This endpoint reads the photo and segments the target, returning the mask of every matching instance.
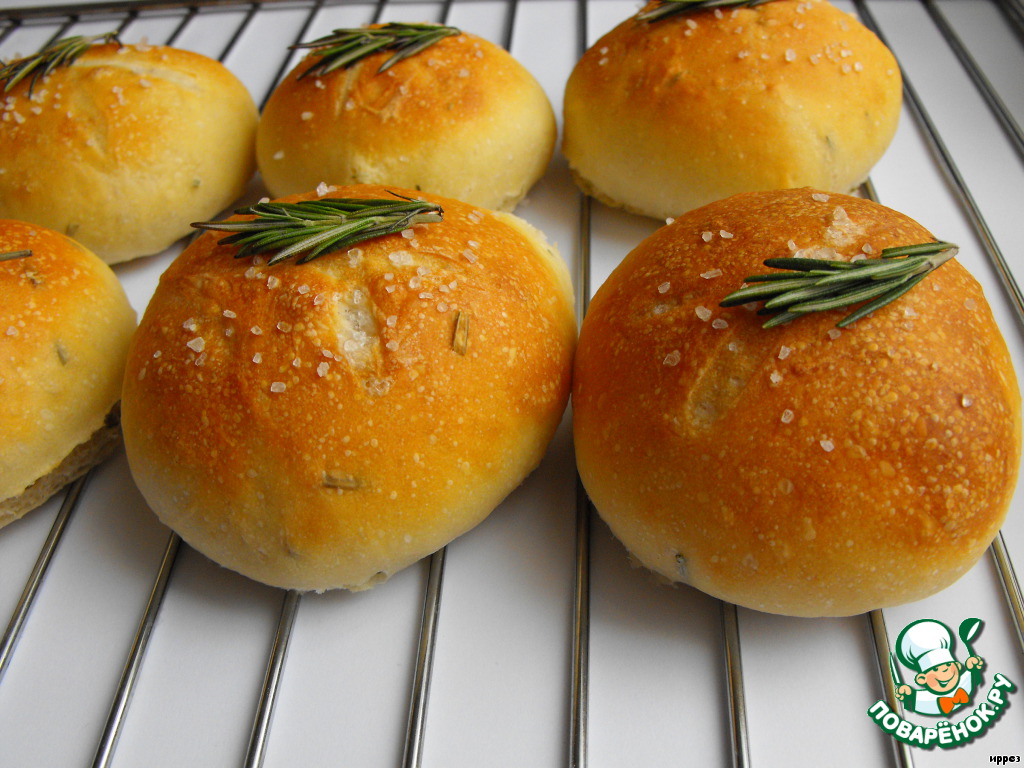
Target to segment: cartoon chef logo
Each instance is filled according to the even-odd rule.
[[[963,663],[954,656],[955,644],[953,632],[941,622],[931,619],[922,619],[907,625],[897,638],[895,654],[903,666],[915,672],[913,680],[920,687],[916,688],[902,681],[894,665],[894,679],[897,683],[896,696],[906,709],[922,715],[948,716],[970,703],[981,682],[981,671],[985,662],[970,648],[970,641],[977,633],[981,625],[979,619],[968,619],[961,623],[958,633],[969,655]]]
[[[1009,701],[1009,695],[1016,690],[1016,685],[1000,672],[990,673],[992,679],[987,691],[982,688],[982,671],[986,663],[973,650],[971,644],[982,627],[981,619],[969,618],[960,623],[956,635],[944,624],[930,618],[909,623],[898,636],[894,652],[888,656],[896,697],[902,706],[885,699],[876,700],[867,711],[868,716],[885,732],[901,742],[924,749],[950,749],[968,744],[998,722]],[[926,722],[905,719],[904,711],[930,716]],[[963,644],[966,656],[963,662],[956,658],[956,636]],[[913,672],[913,676],[905,680],[899,665]]]

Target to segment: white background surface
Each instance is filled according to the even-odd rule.
[[[567,418],[542,467],[482,525],[449,547],[423,761],[429,768],[565,766],[568,754],[570,651],[575,509],[573,460]],[[0,766],[77,766],[91,763],[113,695],[169,535],[145,507],[119,455],[97,472],[69,526],[0,690]],[[718,602],[688,588],[663,587],[628,565],[624,552],[594,517],[589,764],[594,767],[730,764],[730,742]],[[224,570],[182,546],[113,763],[117,766],[228,766],[242,762],[283,594]],[[424,562],[368,593],[308,595],[301,600],[268,747],[267,766],[392,766],[400,763],[426,568]],[[752,759],[756,767],[885,765],[890,759],[890,742],[864,713],[881,694],[866,617],[825,620],[789,619],[739,610]],[[1022,272],[1024,167],[917,2],[876,0],[870,6],[937,125],[1007,258]],[[1020,372],[1024,373],[1024,337],[993,271],[910,115],[905,111],[896,141],[872,174],[881,201],[914,217],[940,237],[962,244],[960,259],[985,286]],[[1024,684],[1024,664],[988,557],[954,587],[928,600],[885,612],[891,637],[913,619],[931,617],[954,626],[975,615],[987,624],[974,645],[992,670]],[[542,82],[558,114],[565,81],[578,55],[577,6],[573,0],[522,0],[517,7],[511,51]],[[1017,117],[1024,123],[1024,48],[989,2],[947,0],[940,3]],[[262,102],[309,8],[281,3],[259,12],[224,61]],[[557,154],[547,175],[517,212],[548,233],[573,270],[579,256],[578,199],[563,159]],[[0,623],[10,615],[59,505],[55,500],[0,532]],[[999,723],[965,749],[914,753],[918,766],[981,766],[994,754],[1024,755],[1024,693],[1018,691]],[[593,205],[593,288],[658,223]],[[247,9],[204,9],[174,43],[218,58]],[[447,22],[502,43],[508,3],[498,0],[456,1]],[[141,314],[160,274],[177,250],[116,268]],[[314,19],[303,39],[371,20],[372,3],[325,7]],[[57,29],[51,18],[27,21],[0,45],[0,59],[34,51]],[[175,30],[180,17],[149,11],[127,26],[121,39],[161,43]],[[636,10],[632,1],[590,0],[588,40],[593,40]],[[1024,567],[1024,496],[1019,492],[1004,531],[1018,570]],[[441,3],[389,3],[382,20],[440,20]],[[85,18],[66,34],[107,32],[121,17]],[[0,8],[39,4],[7,0]]]

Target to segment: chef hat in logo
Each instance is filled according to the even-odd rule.
[[[907,625],[900,634],[896,644],[896,653],[902,663],[909,668],[924,672],[938,665],[955,662],[952,652],[953,634],[943,623],[929,619],[922,619]]]

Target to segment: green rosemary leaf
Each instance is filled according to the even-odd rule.
[[[854,311],[837,323],[837,327],[844,328],[903,295],[925,278],[928,273],[923,273],[913,277],[874,300],[866,304]]]
[[[884,249],[879,258],[845,262],[814,259],[775,258],[765,260],[764,265],[783,269],[787,271],[747,277],[745,283],[751,283],[725,297],[719,306],[729,307],[754,301],[765,301],[759,313],[774,315],[762,327],[767,328],[775,327],[812,312],[835,310],[867,302],[841,320],[837,327],[845,327],[902,296],[931,272],[954,256],[958,249],[956,245],[946,242],[932,242]]]
[[[324,198],[294,203],[260,203],[236,210],[236,214],[253,215],[254,219],[239,221],[214,221],[192,223],[193,227],[232,233],[222,239],[221,244],[238,246],[235,259],[255,254],[272,253],[267,265],[276,264],[298,255],[297,263],[305,263],[325,254],[380,236],[397,233],[417,223],[432,223],[444,220],[441,206],[392,193],[397,199]]]
[[[28,92],[30,97],[37,82],[59,67],[69,65],[91,46],[101,43],[119,42],[116,31],[103,34],[90,36],[75,36],[59,39],[32,55],[7,62],[0,62],[0,83],[3,83],[3,91],[7,93],[26,77],[30,78]]]
[[[313,55],[319,59],[299,75],[299,79],[312,75],[321,76],[340,68],[346,68],[380,50],[387,50],[395,52],[378,67],[378,73],[382,73],[398,62],[417,54],[445,37],[459,35],[462,31],[454,27],[429,24],[414,24],[393,22],[377,27],[334,29],[330,35],[293,46],[298,49],[313,49]]]
[[[0,253],[0,262],[17,259],[28,257],[32,255],[32,251],[27,249],[25,250],[20,250]]]
[[[805,280],[792,278],[788,275],[780,275],[782,279],[760,282],[740,289],[732,293],[719,304],[723,307],[732,307],[760,300],[799,288],[806,284]]]
[[[649,10],[638,13],[635,18],[641,21],[656,22],[670,16],[689,13],[701,10],[746,7],[753,7],[773,0],[661,0],[660,4]]]

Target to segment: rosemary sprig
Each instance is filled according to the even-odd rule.
[[[867,302],[838,322],[837,327],[845,327],[898,298],[915,286],[931,272],[956,255],[959,247],[946,241],[885,248],[879,258],[854,261],[838,261],[804,258],[772,258],[764,261],[765,266],[788,271],[746,277],[745,283],[752,283],[730,294],[719,303],[724,308],[756,301],[765,301],[759,313],[774,315],[762,327],[769,328],[783,324],[808,313],[846,308],[851,305]]]
[[[241,258],[251,254],[274,253],[267,263],[272,265],[299,254],[298,263],[305,263],[327,253],[373,238],[399,232],[415,224],[443,221],[443,209],[438,205],[408,198],[393,193],[399,200],[383,199],[327,198],[290,203],[266,202],[235,210],[236,214],[255,215],[254,219],[238,221],[214,221],[193,223],[192,227],[236,233],[221,240],[222,245],[240,245],[235,257]]]
[[[32,251],[28,249],[20,250],[0,253],[0,262],[17,259],[28,257],[32,255]]]
[[[658,21],[670,16],[689,13],[701,10],[743,7],[753,7],[773,0],[661,0],[660,4],[649,10],[638,13],[635,18],[641,21],[652,22]]]
[[[379,27],[335,29],[331,34],[306,43],[300,43],[292,47],[298,49],[308,48],[315,49],[313,55],[319,57],[319,61],[313,64],[300,75],[299,79],[310,75],[319,76],[325,75],[339,68],[346,68],[377,51],[386,50],[394,51],[393,55],[381,64],[377,73],[382,73],[398,62],[418,53],[446,37],[461,34],[461,30],[454,27],[429,24],[416,24],[392,22]]]
[[[120,44],[116,31],[103,34],[90,36],[75,36],[59,39],[32,55],[7,62],[0,62],[0,80],[4,85],[3,92],[8,92],[19,82],[30,75],[28,93],[30,97],[37,82],[59,67],[69,65],[94,44],[115,42]]]

